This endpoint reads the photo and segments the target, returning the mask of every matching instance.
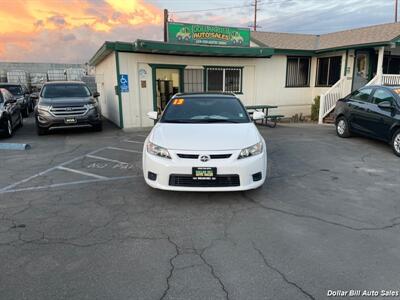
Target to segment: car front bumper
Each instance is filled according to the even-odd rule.
[[[267,170],[267,152],[264,146],[264,152],[256,156],[240,159],[237,158],[241,150],[219,151],[169,151],[172,159],[168,159],[149,154],[145,148],[143,152],[143,172],[146,183],[151,187],[164,190],[181,191],[201,191],[206,192],[229,191],[241,191],[259,188],[265,182]],[[216,183],[208,183],[198,186],[198,182],[192,180],[192,167],[213,167],[217,168]],[[218,154],[233,153],[229,158],[219,159],[212,159],[207,162],[203,162],[198,159],[181,158],[176,154],[189,154],[194,152],[199,155],[206,154]],[[149,179],[149,172],[157,175],[155,180]],[[184,178],[182,186],[178,178]]]
[[[72,116],[74,115],[68,116],[59,117],[54,116],[47,112],[36,113],[36,125],[41,128],[51,130],[69,128],[92,127],[97,126],[101,124],[102,120],[100,113],[96,109],[91,109],[86,114],[79,116]],[[76,123],[66,123],[65,120],[67,118],[76,118]]]

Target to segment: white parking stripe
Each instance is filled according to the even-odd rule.
[[[85,155],[81,155],[81,156],[76,157],[54,167],[52,167],[48,169],[33,175],[29,177],[13,183],[1,189],[0,188],[0,192],[8,190],[13,188],[22,183],[28,182],[30,180],[35,178],[46,174],[58,168],[59,167],[64,166],[66,165],[82,158],[86,156]],[[108,147],[104,147],[93,151],[87,154],[94,154],[107,148]]]
[[[99,179],[108,179],[108,177],[98,175],[91,173],[78,170],[65,167],[61,166],[60,165],[57,169],[71,172],[76,173],[82,175],[93,177]]]
[[[89,183],[105,182],[126,179],[143,177],[143,175],[138,175],[136,176],[124,176],[111,178],[101,179],[93,179],[78,181],[64,183],[60,183],[48,185],[31,187],[16,189],[4,190],[0,190],[0,194],[28,191],[32,191],[51,188],[59,187]]]
[[[125,139],[124,142],[133,143],[138,144],[142,144],[145,142],[132,140]]]
[[[138,153],[142,154],[142,151],[138,151],[129,149],[114,147],[107,147],[108,149],[122,151],[134,153]]]
[[[3,191],[5,191],[13,188],[20,184],[25,183],[30,180],[43,175],[47,174],[47,173],[56,169],[61,166],[63,166],[83,158],[86,155],[82,155],[82,156],[77,157],[60,164],[56,166],[50,168],[44,171],[40,172],[22,180],[9,185],[1,189],[0,188],[0,193]],[[107,148],[108,147],[104,147],[93,151],[87,154],[94,154]]]
[[[118,160],[111,159],[99,156],[93,155],[86,155],[86,157],[92,158],[94,159],[107,161],[121,164],[128,164],[130,163],[120,161]]]

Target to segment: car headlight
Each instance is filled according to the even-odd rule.
[[[40,111],[48,112],[50,108],[49,106],[39,104],[38,106],[37,104],[37,109]]]
[[[150,142],[148,142],[147,145],[147,149],[148,153],[165,158],[171,159],[171,157],[167,149],[164,148],[154,144]]]
[[[238,159],[246,158],[252,156],[258,155],[258,154],[262,153],[263,149],[263,143],[261,142],[258,143],[249,147],[242,149],[238,157]]]
[[[92,103],[88,103],[90,104],[86,104],[85,106],[88,110],[93,109],[97,107],[97,105]]]

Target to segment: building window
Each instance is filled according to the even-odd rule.
[[[203,92],[204,90],[204,82],[203,69],[185,69],[184,72],[184,91],[187,92]]]
[[[331,86],[335,84],[340,78],[341,70],[341,63],[342,57],[340,56],[336,56],[338,57],[332,57],[318,58],[317,71],[317,75],[316,86]]]
[[[309,81],[310,67],[311,57],[287,57],[287,66],[286,83],[286,87],[309,87]]]
[[[227,92],[242,93],[242,68],[234,67],[206,67],[206,91],[223,92]]]

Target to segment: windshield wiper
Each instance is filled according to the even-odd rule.
[[[203,120],[202,120],[198,123],[240,123],[240,122],[232,120],[224,119],[205,119]]]
[[[185,120],[162,120],[163,123],[197,123],[197,121]]]

